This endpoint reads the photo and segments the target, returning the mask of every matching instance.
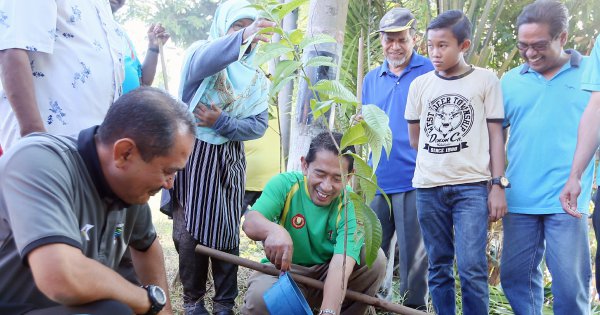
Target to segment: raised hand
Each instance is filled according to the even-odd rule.
[[[272,27],[276,26],[276,23],[268,20],[259,18],[247,27],[245,28],[243,36],[243,42],[246,42],[250,37],[254,35],[261,30],[265,28]],[[257,43],[260,41],[269,42],[269,37],[265,35],[272,35],[272,32],[266,32],[268,33],[256,35],[252,40],[253,43]]]
[[[164,45],[170,37],[170,35],[162,25],[161,23],[154,23],[150,25],[150,26],[147,32],[148,40],[148,47],[151,48],[157,49],[160,44]]]

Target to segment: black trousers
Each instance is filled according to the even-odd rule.
[[[184,211],[180,206],[175,206],[173,214],[173,238],[175,247],[179,254],[179,273],[183,288],[183,301],[186,314],[208,314],[204,306],[204,297],[206,293],[206,285],[209,266],[210,261],[214,284],[215,294],[213,298],[213,313],[234,309],[235,303],[235,299],[238,295],[237,280],[238,265],[227,263],[195,252],[195,248],[198,243],[186,229]],[[239,256],[239,247],[232,249],[222,251]]]

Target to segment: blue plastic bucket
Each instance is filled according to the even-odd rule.
[[[302,293],[287,271],[285,272],[271,288],[263,294],[263,298],[268,310],[271,315],[311,315],[313,314],[307,302]]]

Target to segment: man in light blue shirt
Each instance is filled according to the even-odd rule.
[[[404,305],[419,309],[425,309],[427,301],[427,258],[416,213],[415,189],[412,185],[416,156],[416,151],[409,146],[408,127],[404,115],[409,86],[415,78],[432,70],[433,66],[429,60],[414,51],[416,36],[416,18],[407,8],[393,8],[381,19],[379,31],[385,59],[382,65],[370,71],[365,77],[362,94],[363,104],[375,104],[389,115],[393,139],[392,151],[382,157],[376,172],[378,184],[389,197],[392,207],[391,212],[382,194],[376,195],[371,205],[381,221],[383,231],[382,248],[388,257],[394,249],[389,246],[395,230],[397,236],[399,252],[400,295],[405,297]]]
[[[583,171],[588,164],[592,157],[593,153],[600,144],[600,139],[598,135],[600,132],[600,36],[598,36],[588,62],[585,67],[581,82],[581,89],[592,92],[591,98],[581,120],[579,125],[577,147],[568,181],[561,194],[561,200],[563,208],[566,212],[576,217],[581,216],[576,210],[578,207],[578,197],[582,191],[581,180]],[[592,217],[594,227],[596,235],[596,242],[600,244],[600,210],[598,206],[600,200],[596,197],[596,208]],[[596,273],[596,286],[597,292],[600,292],[600,253],[597,252],[595,259]],[[599,183],[598,178],[595,182]],[[585,192],[581,195],[585,196]]]
[[[568,176],[576,144],[577,124],[589,99],[590,93],[580,90],[578,85],[587,60],[574,50],[563,50],[567,40],[568,12],[563,3],[553,1],[537,1],[525,7],[517,19],[518,38],[517,47],[526,63],[509,71],[502,79],[502,84],[505,108],[505,127],[510,126],[507,151],[508,168],[506,173],[512,185],[506,192],[509,213],[503,219],[504,235],[501,265],[501,284],[515,314],[541,314],[544,300],[544,288],[541,262],[545,254],[547,265],[552,277],[553,309],[556,314],[590,314],[589,284],[591,272],[587,219],[574,218],[564,213],[558,198],[564,181]],[[587,214],[593,173],[592,164],[587,164],[582,179],[584,192],[579,199],[579,212]]]

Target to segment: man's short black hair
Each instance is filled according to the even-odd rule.
[[[540,24],[547,24],[549,27],[550,36],[554,39],[564,31],[568,31],[568,9],[564,4],[558,1],[550,0],[538,0],[526,6],[517,18],[517,31],[521,25],[533,23]]]
[[[449,10],[439,15],[430,22],[427,28],[427,31],[434,29],[449,29],[457,40],[458,44],[462,44],[466,40],[471,39],[472,29],[472,25],[468,18],[462,11],[458,10]]]
[[[104,120],[97,131],[97,138],[100,143],[110,145],[123,138],[130,138],[135,142],[143,160],[149,162],[155,157],[167,155],[174,144],[177,133],[184,132],[195,136],[195,125],[193,117],[187,110],[186,106],[167,93],[159,89],[150,87],[141,87],[119,97],[109,109]]]
[[[334,132],[324,131],[315,136],[312,140],[310,145],[309,150],[304,160],[309,164],[316,159],[316,155],[319,151],[326,150],[331,152],[335,154],[335,155],[339,155],[338,147],[339,147],[343,135],[338,132]],[[347,159],[348,163],[348,173],[353,169],[353,156],[346,154],[342,155]],[[353,146],[346,148],[341,148],[344,153],[349,152],[356,153]]]

